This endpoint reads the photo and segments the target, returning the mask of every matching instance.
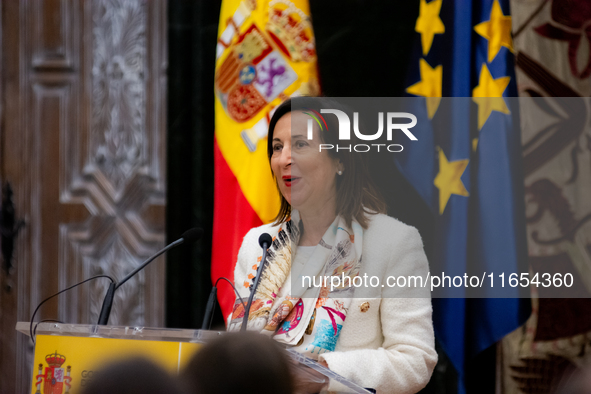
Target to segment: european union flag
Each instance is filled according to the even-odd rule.
[[[502,274],[528,272],[527,263],[521,146],[517,103],[507,98],[517,94],[514,68],[509,0],[432,0],[420,0],[420,13],[414,28],[421,40],[411,64],[407,90],[408,95],[426,97],[410,110],[420,119],[415,131],[420,140],[404,146],[405,150],[395,158],[397,166],[431,209],[434,217],[434,238],[430,264],[433,269],[453,275],[475,272]],[[464,287],[449,290],[448,298],[433,299],[436,336],[461,377],[469,358],[490,346],[523,323],[529,313],[516,291],[503,294],[513,298],[469,298]],[[485,290],[485,297],[498,297],[498,293],[489,295]],[[460,392],[464,388],[460,379]],[[441,97],[463,97],[454,99]]]

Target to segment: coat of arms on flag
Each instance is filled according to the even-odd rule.
[[[276,0],[269,3],[268,15],[263,15],[263,23],[257,23],[257,17],[249,18],[258,7],[255,1],[242,2],[232,17],[227,20],[228,25],[218,40],[218,57],[223,59],[216,72],[215,92],[223,107],[226,114],[235,122],[242,123],[249,121],[266,108],[277,98],[285,99],[288,95],[286,90],[298,80],[298,74],[290,63],[299,62],[312,62],[316,60],[313,35],[310,23],[306,14],[291,2],[286,0]],[[255,151],[258,140],[266,135],[267,118],[260,124],[256,124],[254,128],[242,130],[241,136],[250,151]],[[311,90],[306,83],[303,89]]]
[[[223,0],[221,8],[216,52],[215,95],[215,176],[212,281],[222,276],[231,279],[239,247],[246,232],[251,228],[271,221],[279,210],[279,200],[275,183],[270,172],[266,149],[266,140],[269,120],[274,108],[287,98],[293,96],[317,96],[320,90],[317,78],[316,53],[313,29],[307,0]],[[230,315],[235,297],[231,289],[221,288],[217,295],[224,315]]]

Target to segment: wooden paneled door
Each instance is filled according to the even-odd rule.
[[[27,393],[31,382],[32,345],[28,338],[14,331],[16,321],[28,321],[35,307],[41,300],[63,288],[94,275],[107,274],[120,279],[148,256],[164,245],[166,91],[166,3],[162,0],[6,0],[1,2],[0,100],[0,183],[12,186],[16,219],[22,218],[25,224],[15,240],[11,269],[3,256],[0,281],[0,393]],[[159,260],[119,289],[109,323],[115,325],[164,326],[164,260]],[[63,322],[96,323],[108,280],[98,279],[70,291],[44,306],[36,319],[55,319]]]

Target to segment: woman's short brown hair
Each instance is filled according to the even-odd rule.
[[[330,149],[328,153],[333,158],[341,161],[344,169],[342,176],[337,176],[336,189],[336,214],[342,216],[350,228],[353,218],[365,229],[368,225],[366,214],[386,213],[386,205],[371,177],[365,155],[354,151]],[[319,113],[321,109],[337,109],[349,114],[349,119],[353,119],[351,109],[332,99],[321,97],[298,97],[286,100],[276,109],[270,121],[268,135],[267,151],[270,164],[273,153],[273,135],[275,127],[280,118],[290,112],[312,110]],[[320,138],[323,144],[339,145],[338,133],[339,127],[336,116],[330,115],[325,117],[326,127],[320,134]],[[275,218],[275,225],[287,221],[291,215],[291,206],[279,191],[281,200],[280,210]],[[350,141],[352,146],[355,142],[353,136]]]

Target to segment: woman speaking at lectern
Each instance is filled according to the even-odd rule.
[[[389,276],[426,276],[429,269],[418,230],[385,215],[385,206],[371,180],[361,152],[319,148],[339,144],[337,116],[319,114],[321,108],[339,108],[335,101],[316,98],[293,98],[281,104],[271,118],[268,136],[268,155],[271,169],[281,195],[281,206],[274,223],[251,229],[245,237],[238,256],[234,278],[242,297],[248,297],[250,291],[241,284],[252,281],[262,257],[262,250],[258,243],[260,234],[269,233],[273,238],[249,314],[247,329],[261,332],[309,357],[317,360],[333,371],[363,387],[376,389],[378,393],[415,393],[427,384],[436,363],[430,294],[421,290],[410,295],[402,289],[361,284],[360,278],[376,276],[383,285]],[[237,330],[241,325],[244,307],[237,301],[229,323],[229,330]],[[331,380],[330,386],[308,388],[309,392],[317,392],[321,389],[339,390]],[[343,279],[342,283],[330,282],[333,276]]]

